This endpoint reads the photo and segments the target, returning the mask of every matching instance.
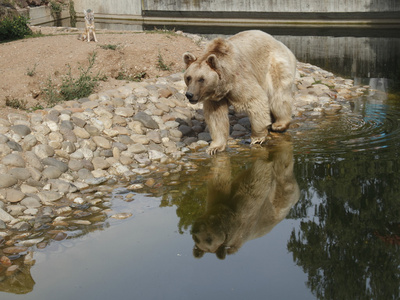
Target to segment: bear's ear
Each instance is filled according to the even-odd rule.
[[[195,246],[193,249],[193,256],[196,258],[200,258],[204,256],[204,251]]]
[[[223,244],[217,249],[216,254],[217,258],[221,260],[224,260],[226,257],[227,252],[226,248],[224,244]]]
[[[193,62],[197,60],[196,56],[195,56],[192,54],[188,52],[186,52],[185,54],[184,52],[183,58],[184,62],[186,65],[186,67],[189,67]]]
[[[218,60],[215,54],[211,54],[207,57],[206,62],[213,70],[217,70],[218,68]]]

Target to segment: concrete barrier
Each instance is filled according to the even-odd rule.
[[[53,25],[60,26],[65,26],[70,23],[69,22],[70,15],[68,10],[64,9],[61,13],[60,18],[56,20],[52,16],[50,8],[47,6],[42,6],[38,7],[29,7],[25,9],[20,10],[20,12],[29,17],[30,23],[32,25],[44,25],[55,26]]]
[[[74,0],[78,19],[83,16],[82,10],[89,8],[95,11],[97,18],[103,19],[120,20],[126,22],[141,22],[145,25],[165,25],[186,24],[212,26],[241,26],[246,25],[255,26],[270,25],[275,26],[289,23],[293,25],[337,25],[348,24],[356,26],[387,24],[400,24],[400,1],[396,0],[377,1],[373,0],[348,0],[334,1],[304,0],[300,1],[286,0],[277,1],[269,0],[231,0],[227,1],[215,0],[121,0],[117,1],[97,0]]]

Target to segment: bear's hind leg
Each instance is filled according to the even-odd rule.
[[[264,97],[260,96],[259,100],[255,100],[247,102],[247,113],[248,113],[251,125],[251,144],[258,144],[256,143],[262,144],[266,139],[268,135],[268,128],[271,124],[271,119],[270,110],[267,99]]]
[[[271,102],[271,111],[273,119],[272,131],[279,132],[283,132],[288,129],[292,118],[292,110],[293,96],[291,92],[282,93],[284,92],[279,92],[274,95],[274,98]]]
[[[213,155],[217,153],[225,150],[226,145],[229,134],[229,126],[228,107],[229,107],[227,99],[223,99],[219,101],[205,101],[203,106],[204,110],[205,119],[208,126],[212,141],[210,145],[207,150],[206,150],[208,154]]]

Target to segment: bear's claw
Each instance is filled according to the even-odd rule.
[[[208,147],[210,148],[207,148],[206,152],[208,152],[206,153],[210,155],[214,155],[220,150],[217,148],[213,147]]]
[[[257,143],[261,145],[262,144],[265,142],[266,138],[264,137],[253,137],[251,138],[251,142],[250,144],[252,145],[257,144]]]
[[[221,152],[225,150],[225,146],[214,146],[211,145],[207,148],[206,152],[208,153],[206,154],[213,155],[217,154],[217,152]]]

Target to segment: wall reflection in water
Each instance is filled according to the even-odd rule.
[[[206,252],[215,253],[218,258],[223,259],[228,255],[237,252],[247,241],[264,236],[285,218],[292,206],[298,201],[300,193],[299,188],[293,173],[293,150],[291,142],[281,141],[271,146],[265,147],[254,150],[257,158],[248,170],[243,171],[233,178],[231,170],[230,157],[226,154],[220,154],[213,158],[206,202],[206,210],[203,215],[196,219],[192,227],[192,234],[195,244],[193,255],[198,258],[203,256]]]

